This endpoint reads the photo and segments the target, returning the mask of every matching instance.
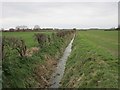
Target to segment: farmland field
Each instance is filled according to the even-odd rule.
[[[120,45],[118,42],[118,31],[89,31],[85,32],[80,32],[80,35],[83,35],[86,39],[87,40],[91,41],[92,42],[97,45],[97,46],[106,50],[112,53],[117,55],[118,53],[118,45]]]
[[[118,45],[120,45],[118,41],[118,31],[76,31],[75,38],[72,45],[72,50],[70,55],[67,60],[66,66],[65,67],[65,71],[61,82],[62,86],[60,87],[65,88],[117,88],[118,86]],[[66,36],[59,37],[60,32],[56,32],[54,37],[52,32],[3,32],[2,35],[4,36],[17,37],[22,38],[27,46],[27,49],[31,49],[33,47],[41,48],[36,52],[31,55],[32,56],[19,57],[17,53],[16,55],[16,50],[14,53],[11,49],[6,58],[8,60],[3,60],[3,73],[4,85],[3,87],[21,88],[38,87],[42,88],[49,87],[49,83],[46,83],[47,81],[51,76],[55,69],[57,64],[65,49],[68,44],[73,37],[73,33],[65,35]],[[39,44],[35,38],[34,34],[36,33],[43,33],[47,34],[51,36],[50,42],[46,42],[48,43],[47,45],[43,47],[39,47]],[[66,32],[62,31],[65,32],[61,34],[62,36]]]
[[[117,88],[118,86],[118,31],[80,31],[76,33],[75,41],[74,39],[71,55],[68,58],[65,71],[64,76],[62,80],[62,86],[60,87],[77,88]]]
[[[37,33],[41,33],[52,34],[54,32],[3,32],[2,35],[4,36],[8,36],[12,37],[10,36],[14,37],[18,37],[23,39],[24,41],[25,39],[25,44],[26,44],[28,48],[38,46],[38,44],[36,40],[35,41],[35,37],[34,34]]]

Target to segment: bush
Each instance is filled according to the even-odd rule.
[[[55,41],[52,41],[56,38],[62,37],[63,38],[67,35],[73,34],[75,31],[76,30],[72,30],[70,31],[59,31],[56,33],[52,33],[52,35],[51,36],[47,34],[39,33],[34,34],[34,35],[36,38],[41,48],[52,43],[53,42]]]
[[[10,54],[11,50],[16,50],[19,54],[21,57],[25,56],[26,52],[26,47],[25,43],[22,39],[13,37],[4,37],[3,35],[2,42],[2,60],[6,57],[7,57],[8,54]]]
[[[47,45],[47,41],[50,41],[50,36],[48,34],[36,33],[38,34],[33,34],[35,35],[38,42],[41,48]]]
[[[67,35],[69,35],[75,32],[75,30],[70,30],[72,31],[61,31],[57,32],[57,37],[63,37]]]

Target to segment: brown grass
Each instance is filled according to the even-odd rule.
[[[37,76],[40,77],[39,80],[39,84],[35,86],[37,87],[35,88],[46,88],[50,86],[51,84],[49,81],[50,78],[55,69],[57,64],[57,60],[56,60],[49,55],[47,54],[46,53],[45,57],[47,61],[42,64],[38,66],[39,68],[35,70],[37,71],[35,71]]]
[[[25,56],[32,56],[33,54],[38,52],[40,48],[36,47],[31,47],[33,48],[27,49]]]

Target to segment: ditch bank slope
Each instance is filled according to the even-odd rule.
[[[49,48],[51,50],[47,51],[47,53],[45,55],[45,60],[48,60],[46,61],[42,64],[39,66],[38,65],[38,69],[36,71],[37,76],[41,77],[40,78],[39,80],[40,80],[38,85],[35,87],[43,88],[47,88],[51,86],[52,84],[52,82],[50,80],[51,77],[55,71],[59,62],[59,60],[62,56],[66,48],[70,42],[73,37],[73,35],[68,35],[70,36],[66,36],[62,42],[60,41],[58,41],[59,43],[57,47],[56,46],[56,49],[54,45],[53,48]],[[54,51],[52,51],[52,49],[56,50]],[[59,46],[59,51],[58,49]],[[52,54],[54,55],[51,55]]]
[[[61,85],[61,80],[63,76],[66,64],[67,59],[71,52],[72,43],[73,43],[75,35],[74,35],[72,40],[71,40],[69,44],[66,48],[63,54],[63,55],[59,61],[57,65],[57,67],[55,71],[49,81],[50,81],[52,85],[48,88],[59,88]]]
[[[81,32],[77,32],[75,39],[73,43],[72,51],[70,56],[69,57],[67,61],[64,75],[62,79],[62,88],[118,88],[118,57],[107,51],[102,48],[100,48],[93,42],[92,42],[87,38],[83,35],[82,36]]]
[[[40,50],[35,53],[31,53],[34,55],[32,55],[21,57],[18,54],[14,49],[14,51],[10,50],[9,55],[3,60],[2,64],[3,68],[2,67],[3,73],[3,88],[46,88],[50,86],[52,84],[47,80],[49,80],[53,72],[54,72],[58,62],[61,57],[62,56],[65,49],[68,45],[73,37],[73,33],[70,34],[70,32],[63,32],[61,31],[62,33],[53,34],[52,36],[55,38],[50,38],[51,41],[50,42],[46,42],[48,45],[39,49]],[[8,52],[8,49],[4,49],[7,50]],[[67,33],[67,35],[65,34]]]

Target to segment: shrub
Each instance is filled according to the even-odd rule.
[[[61,31],[57,32],[57,37],[63,37],[67,35],[69,35],[75,32],[75,30],[70,30],[72,31]]]
[[[70,34],[74,33],[74,30],[70,30],[72,31],[59,31],[56,33],[52,33],[52,35],[51,36],[47,34],[43,33],[45,34],[41,33],[37,33],[33,35],[36,37],[36,38],[41,48],[52,43],[53,41],[54,43],[54,39],[57,38],[62,37],[62,38],[66,36],[66,35],[70,35]]]
[[[38,34],[33,34],[35,35],[38,42],[41,48],[47,45],[47,41],[49,40],[50,42],[50,36],[48,34],[36,33]]]
[[[5,58],[7,54],[9,54],[11,50],[16,50],[19,54],[21,57],[25,56],[26,52],[26,47],[25,43],[22,39],[13,37],[4,37],[3,35],[2,42],[2,59],[4,59]]]

